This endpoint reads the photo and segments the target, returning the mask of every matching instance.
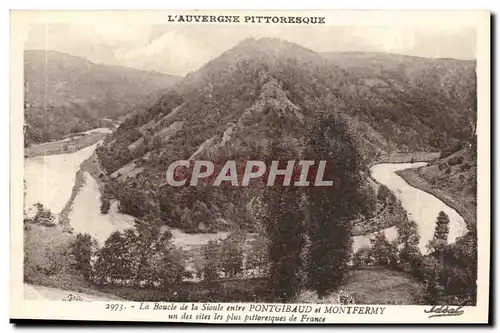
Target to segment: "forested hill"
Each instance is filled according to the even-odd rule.
[[[373,160],[378,154],[404,150],[433,151],[467,141],[474,131],[470,121],[475,118],[475,77],[470,62],[451,60],[412,59],[403,57],[382,56],[383,61],[375,61],[379,55],[325,55],[282,40],[265,38],[245,40],[179,82],[162,96],[154,106],[128,117],[98,152],[104,169],[108,175],[109,195],[118,198],[125,212],[138,216],[153,212],[171,224],[189,230],[222,227],[228,224],[241,224],[249,221],[234,221],[251,197],[249,193],[243,198],[227,190],[200,187],[172,188],[164,185],[165,170],[173,161],[181,159],[200,159],[223,160],[228,158],[261,159],[278,156],[275,145],[285,141],[289,155],[303,157],[314,136],[322,140],[320,131],[326,121],[335,121],[323,135],[329,135],[327,158],[361,166]],[[450,63],[456,70],[447,70]],[[431,79],[436,72],[440,77]],[[327,156],[316,156],[319,160]]]
[[[432,148],[447,149],[451,147],[464,146],[474,140],[477,109],[476,90],[476,62],[472,60],[440,59],[415,57],[394,54],[350,52],[340,53],[322,53],[334,65],[349,73],[356,87],[344,97],[351,99],[353,103],[349,113],[372,127],[375,131],[390,139],[399,148],[414,150]]]
[[[103,118],[117,119],[139,105],[155,99],[154,93],[170,86],[178,81],[178,77],[159,73],[143,71],[124,67],[96,64],[84,59],[67,54],[48,50],[25,50],[24,55],[25,87],[25,122],[29,125],[26,137],[27,143],[36,142],[43,142],[62,138],[66,134],[83,131],[92,128],[107,125]]]

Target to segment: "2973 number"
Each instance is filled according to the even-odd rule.
[[[125,309],[126,308],[122,305],[124,304],[106,304],[106,305],[105,309],[111,311],[121,311]]]

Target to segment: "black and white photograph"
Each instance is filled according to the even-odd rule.
[[[372,319],[378,322],[405,322],[405,306],[415,306],[417,321],[450,323],[487,320],[489,285],[489,111],[489,87],[480,83],[489,80],[489,34],[489,12],[440,13],[443,24],[402,24],[387,12],[352,14],[352,24],[340,12],[302,11],[270,12],[164,11],[145,19],[133,19],[132,13],[55,12],[28,14],[19,37],[19,104],[10,110],[21,114],[16,142],[22,148],[16,169],[23,189],[18,200],[23,222],[12,220],[11,251],[20,269],[15,288],[20,304],[34,304],[15,312],[28,319],[35,304],[69,303],[73,319],[91,318],[91,308],[100,313],[99,320],[154,320],[174,322],[257,323],[330,323]]]

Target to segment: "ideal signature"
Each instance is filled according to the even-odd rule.
[[[430,308],[431,309],[425,310],[424,311],[424,312],[430,314],[428,318],[438,317],[451,316],[459,316],[463,314],[464,313],[463,306],[463,305],[456,306],[442,305],[435,305]]]

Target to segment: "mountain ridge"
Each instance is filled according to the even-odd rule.
[[[170,86],[180,78],[159,73],[141,71],[136,69],[117,66],[111,66],[94,63],[84,58],[73,56],[62,52],[47,50],[25,50],[24,55],[25,90],[25,117],[29,127],[26,137],[27,143],[36,142],[44,142],[59,139],[70,133],[80,132],[97,127],[104,127],[110,124],[102,118],[118,119],[123,116],[131,109],[152,100],[151,96],[154,92]]]

